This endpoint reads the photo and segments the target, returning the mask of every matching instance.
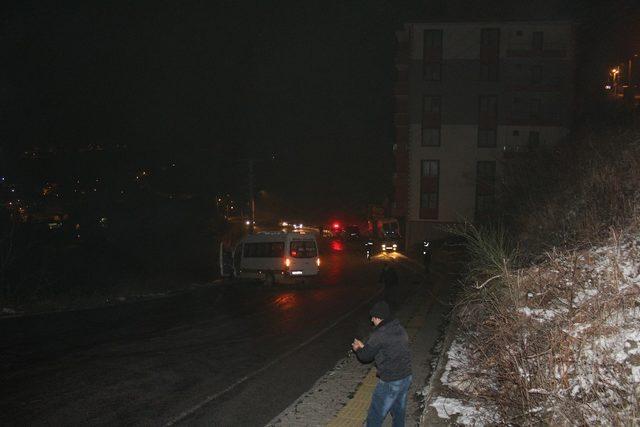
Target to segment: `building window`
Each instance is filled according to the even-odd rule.
[[[485,96],[487,95],[481,95],[479,98],[479,109],[480,113],[492,115],[497,115],[497,96],[493,95]]]
[[[439,160],[423,160],[421,168],[421,177],[437,178],[439,177]]]
[[[495,201],[496,166],[496,161],[478,161],[477,166],[476,191],[476,218],[482,218],[492,211]]]
[[[423,111],[426,113],[440,113],[441,103],[441,97],[439,96],[425,96],[424,99]]]
[[[438,206],[438,192],[421,192],[420,205],[421,211],[426,210],[437,210]],[[438,219],[432,215],[431,215],[420,215],[424,219]]]
[[[441,63],[431,63],[425,62],[424,67],[424,79],[428,81],[441,81]]]
[[[532,49],[537,50],[542,50],[543,48],[543,32],[541,31],[534,31],[532,37]]]
[[[486,28],[481,30],[480,51],[480,79],[483,81],[498,81],[499,61],[499,52],[500,30],[496,28]]]
[[[439,189],[439,160],[423,160],[421,163],[421,174],[420,197],[420,219],[438,219]]]
[[[497,96],[492,95],[490,96],[479,96],[479,107],[478,139],[477,143],[478,147],[496,147],[497,141]]]
[[[540,144],[540,135],[538,131],[530,131],[529,134],[528,146],[529,150],[534,150],[538,148]]]
[[[440,133],[441,123],[441,119],[440,115],[441,109],[441,96],[425,96],[423,99],[423,110],[422,133],[422,146],[439,146],[441,137]]]
[[[424,67],[423,71],[424,79],[428,81],[440,81],[442,70],[441,66],[442,60],[442,30],[424,30],[423,51],[423,55]]]
[[[499,62],[490,62],[488,63],[480,63],[480,79],[483,81],[488,81],[493,82],[498,81],[499,73]]]
[[[440,128],[423,128],[422,141],[422,146],[440,146]]]
[[[497,134],[496,129],[486,129],[478,128],[478,147],[487,148],[496,147],[497,143]]]
[[[535,65],[531,67],[531,83],[534,84],[540,83],[542,80],[542,66],[538,65]]]
[[[442,30],[436,29],[424,30],[424,49],[442,49]]]
[[[493,28],[486,29],[481,29],[481,45],[487,47],[498,47],[499,45],[500,32],[499,29]]]

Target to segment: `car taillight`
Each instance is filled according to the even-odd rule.
[[[291,262],[290,258],[285,258],[285,265],[286,267],[290,267]]]
[[[320,258],[317,258],[316,261],[317,266],[319,267],[320,265]]]

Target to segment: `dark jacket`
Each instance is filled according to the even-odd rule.
[[[364,363],[368,363],[375,360],[379,378],[386,382],[399,380],[404,378],[411,374],[411,359],[408,336],[405,330],[397,319],[384,321],[378,325],[363,347],[356,352],[358,359]]]

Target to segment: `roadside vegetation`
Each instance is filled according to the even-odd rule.
[[[439,415],[463,424],[506,423],[533,425],[638,424],[640,420],[640,187],[640,129],[629,127],[621,130],[592,131],[573,137],[558,149],[507,163],[502,215],[487,224],[466,225],[452,231],[465,237],[469,259],[464,296],[455,314],[459,331],[449,350],[445,372],[440,379],[445,391],[431,400]]]
[[[71,229],[49,230],[46,225],[16,220],[4,209],[0,213],[0,315],[32,311],[52,310],[82,307],[142,298],[187,288],[193,284],[209,281],[217,276],[217,261],[218,245],[223,236],[231,228],[228,222],[217,214],[213,204],[204,199],[170,200],[141,192],[124,205],[113,205],[107,213],[110,222],[105,226],[72,228],[74,223],[91,224],[82,217],[95,218],[95,213],[81,211],[69,221]]]

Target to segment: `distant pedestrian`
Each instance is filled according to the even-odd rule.
[[[382,270],[380,275],[379,282],[384,284],[388,288],[397,286],[399,281],[397,273],[394,268],[387,263],[385,263]]]
[[[373,306],[370,311],[371,320],[375,327],[375,329],[365,344],[357,338],[352,342],[352,348],[361,362],[368,363],[375,361],[379,380],[373,393],[367,416],[366,427],[380,427],[390,411],[393,420],[392,427],[403,427],[405,423],[406,404],[409,387],[412,381],[411,360],[408,336],[405,330],[397,319],[393,318],[389,305],[384,301],[380,301]]]

